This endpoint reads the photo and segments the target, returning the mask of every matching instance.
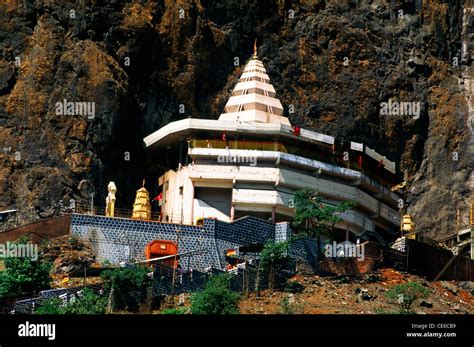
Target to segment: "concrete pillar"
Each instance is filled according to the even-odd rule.
[[[195,189],[194,184],[195,183],[191,182],[191,207],[190,212],[191,224],[194,225],[194,201]]]
[[[235,205],[233,204],[231,205],[230,216],[230,220],[233,221],[235,216]]]
[[[275,223],[276,221],[276,206],[272,206],[272,223]]]

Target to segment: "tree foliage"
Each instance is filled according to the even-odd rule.
[[[280,280],[282,276],[281,270],[289,259],[288,251],[289,249],[289,242],[277,242],[270,240],[264,246],[260,254],[260,263],[263,269],[269,270],[268,276],[269,284],[269,289],[273,290],[275,286],[275,274],[279,275],[278,280]]]
[[[29,294],[35,294],[42,290],[50,288],[50,277],[49,272],[51,268],[51,263],[43,261],[39,258],[35,260],[25,257],[6,257],[4,261],[5,270],[0,271],[0,298],[5,297],[11,297]],[[27,240],[23,239],[16,242],[19,244],[26,244]]]
[[[260,259],[263,269],[273,265],[280,264],[284,262],[288,259],[288,255],[289,243],[287,242],[277,242],[270,240],[264,246],[260,254]]]
[[[338,216],[342,213],[352,208],[355,204],[351,201],[343,202],[336,206],[334,206],[323,203],[321,198],[316,190],[309,188],[305,188],[295,192],[293,199],[295,214],[293,222],[294,226],[299,228],[301,234],[308,237],[317,238],[322,235],[332,236],[335,224],[343,220]]]
[[[230,274],[220,274],[209,278],[203,291],[195,293],[191,296],[191,310],[192,314],[239,314],[238,305],[240,295],[230,290],[229,288]]]
[[[105,271],[100,275],[106,282],[105,289],[108,291],[114,288],[114,308],[134,311],[138,310],[139,306],[145,299],[148,291],[152,284],[152,280],[148,275],[148,270],[143,267],[134,267],[130,268],[119,268],[112,270]]]

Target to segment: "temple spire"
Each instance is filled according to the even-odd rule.
[[[249,59],[237,84],[224,108],[224,111],[219,118],[220,120],[240,122],[277,123],[291,126],[290,122],[284,114],[284,109],[279,99],[275,97],[275,88],[270,84],[270,79],[262,62],[257,58],[257,39],[254,40],[254,55]]]
[[[145,179],[143,179],[142,184],[142,188],[138,189],[136,195],[135,201],[133,206],[132,219],[145,220],[151,220],[151,206],[149,197],[149,193],[145,187]]]

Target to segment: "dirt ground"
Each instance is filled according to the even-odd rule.
[[[446,281],[430,282],[420,277],[387,268],[366,276],[362,279],[356,279],[345,277],[332,278],[316,276],[296,276],[291,279],[300,283],[305,287],[301,293],[294,294],[282,292],[263,291],[258,298],[253,292],[245,299],[240,302],[240,312],[244,314],[276,314],[280,313],[313,314],[381,314],[400,313],[399,304],[390,300],[385,296],[385,292],[394,285],[410,282],[416,282],[427,288],[430,293],[422,304],[420,298],[414,302],[411,309],[414,313],[425,314],[474,314],[474,282],[462,282]]]
[[[282,291],[261,291],[258,297],[255,292],[240,301],[239,308],[241,314],[396,314],[400,313],[400,307],[398,303],[387,298],[385,294],[392,286],[409,282],[416,282],[428,289],[429,295],[424,299],[418,299],[411,305],[411,312],[418,314],[474,314],[474,282],[466,282],[446,281],[430,282],[423,278],[411,274],[399,272],[390,268],[385,268],[359,278],[340,276],[335,277],[307,276],[298,275],[289,280],[296,281],[303,286],[302,292],[293,294]],[[184,307],[189,305],[188,294],[184,300]],[[164,305],[161,309],[170,308],[170,305]],[[178,302],[180,298],[176,297],[173,302]],[[159,313],[159,309],[153,313]]]

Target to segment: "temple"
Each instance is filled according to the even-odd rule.
[[[399,231],[400,219],[397,206],[399,197],[389,189],[396,183],[395,163],[360,143],[347,141],[291,125],[263,64],[258,58],[256,47],[218,120],[188,118],[173,122],[144,138],[144,142],[153,159],[153,163],[163,172],[158,182],[162,198],[161,205],[162,222],[195,224],[204,218],[215,218],[228,222],[249,215],[273,222],[291,221],[293,215],[292,198],[295,191],[307,187],[317,190],[325,203],[335,205],[343,201],[355,201],[355,207],[341,215],[342,221],[335,226],[341,233],[359,235],[366,232],[384,237]]]

